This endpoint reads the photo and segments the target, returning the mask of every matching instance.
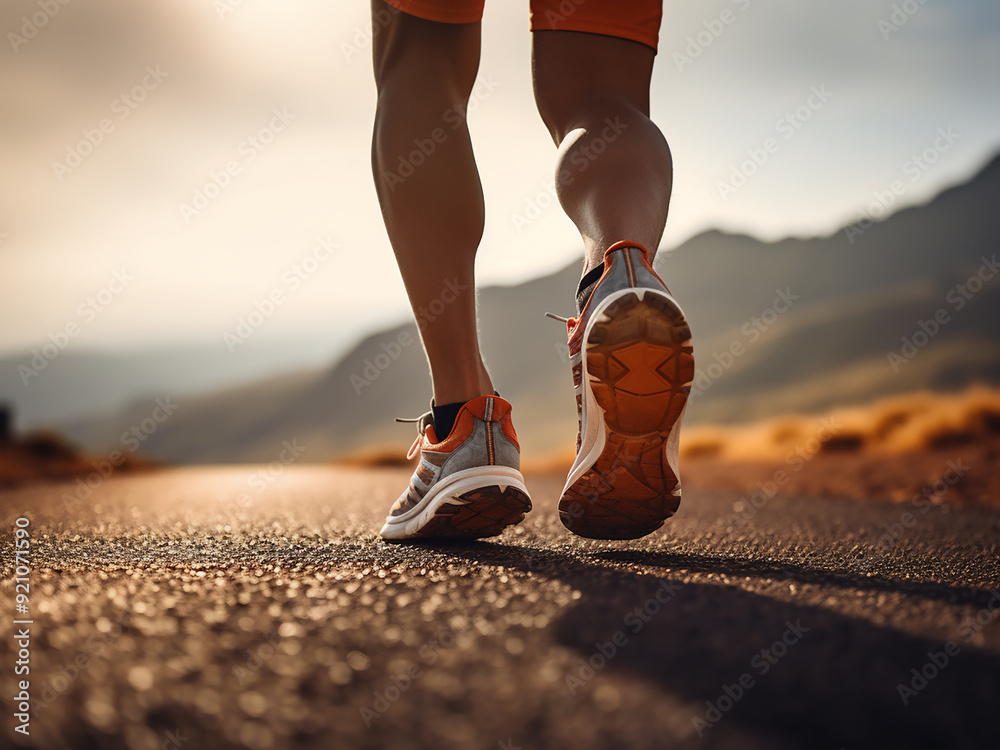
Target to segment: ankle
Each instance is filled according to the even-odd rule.
[[[465,403],[484,395],[492,395],[496,392],[488,375],[471,381],[459,381],[444,383],[434,383],[433,398],[435,404]]]

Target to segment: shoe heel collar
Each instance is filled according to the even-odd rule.
[[[474,416],[482,421],[491,422],[499,422],[511,411],[511,404],[504,399],[493,395],[484,395],[468,402],[464,405],[462,410],[467,410]]]
[[[605,260],[607,262],[611,253],[621,250],[630,248],[639,249],[644,259],[648,262],[649,258],[649,251],[642,244],[631,241],[619,241],[610,246],[604,254]]]

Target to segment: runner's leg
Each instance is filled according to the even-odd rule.
[[[480,355],[476,321],[474,263],[484,224],[484,203],[482,190],[464,112],[478,72],[480,48],[480,23],[443,23],[425,20],[394,9],[380,0],[372,0],[374,39],[374,65],[378,96],[372,151],[373,174],[385,223],[430,364],[435,404],[464,402],[495,391]]]
[[[655,254],[665,226],[672,187],[672,159],[666,140],[649,116],[649,86],[655,53],[651,47],[638,42],[605,35],[571,31],[536,31],[533,35],[533,66],[536,101],[541,115],[559,149],[556,173],[557,193],[562,206],[582,234],[586,256],[585,272],[599,265],[607,248],[621,240],[638,242]]]

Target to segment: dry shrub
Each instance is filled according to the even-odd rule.
[[[733,460],[777,460],[796,447],[818,437],[821,452],[850,452],[891,455],[924,451],[955,445],[973,443],[1000,433],[1000,390],[976,386],[960,393],[950,394],[922,392],[886,398],[864,406],[836,409],[823,416],[784,416],[749,425],[729,426],[696,426],[685,430],[680,447],[684,458],[717,457]]]
[[[334,461],[336,465],[360,468],[392,468],[409,467],[414,462],[406,457],[406,447],[395,446],[377,446],[356,452]]]

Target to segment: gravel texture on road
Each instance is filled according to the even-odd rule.
[[[522,525],[493,540],[464,544],[389,544],[375,536],[389,506],[407,482],[408,470],[287,467],[275,477],[256,467],[208,467],[107,479],[89,495],[73,483],[25,487],[0,493],[4,578],[0,584],[5,636],[0,642],[4,747],[87,750],[366,748],[466,750],[642,748],[982,748],[995,746],[1000,689],[1000,511],[923,503],[891,504],[776,496],[754,507],[731,492],[689,491],[677,516],[651,536],[633,542],[596,542],[573,537],[558,521],[555,509],[562,477],[532,475],[528,481],[535,507]],[[15,527],[19,516],[30,520],[29,613],[15,612]],[[30,675],[14,675],[20,649],[13,619],[30,617]],[[19,679],[30,679],[30,736],[15,732]]]

